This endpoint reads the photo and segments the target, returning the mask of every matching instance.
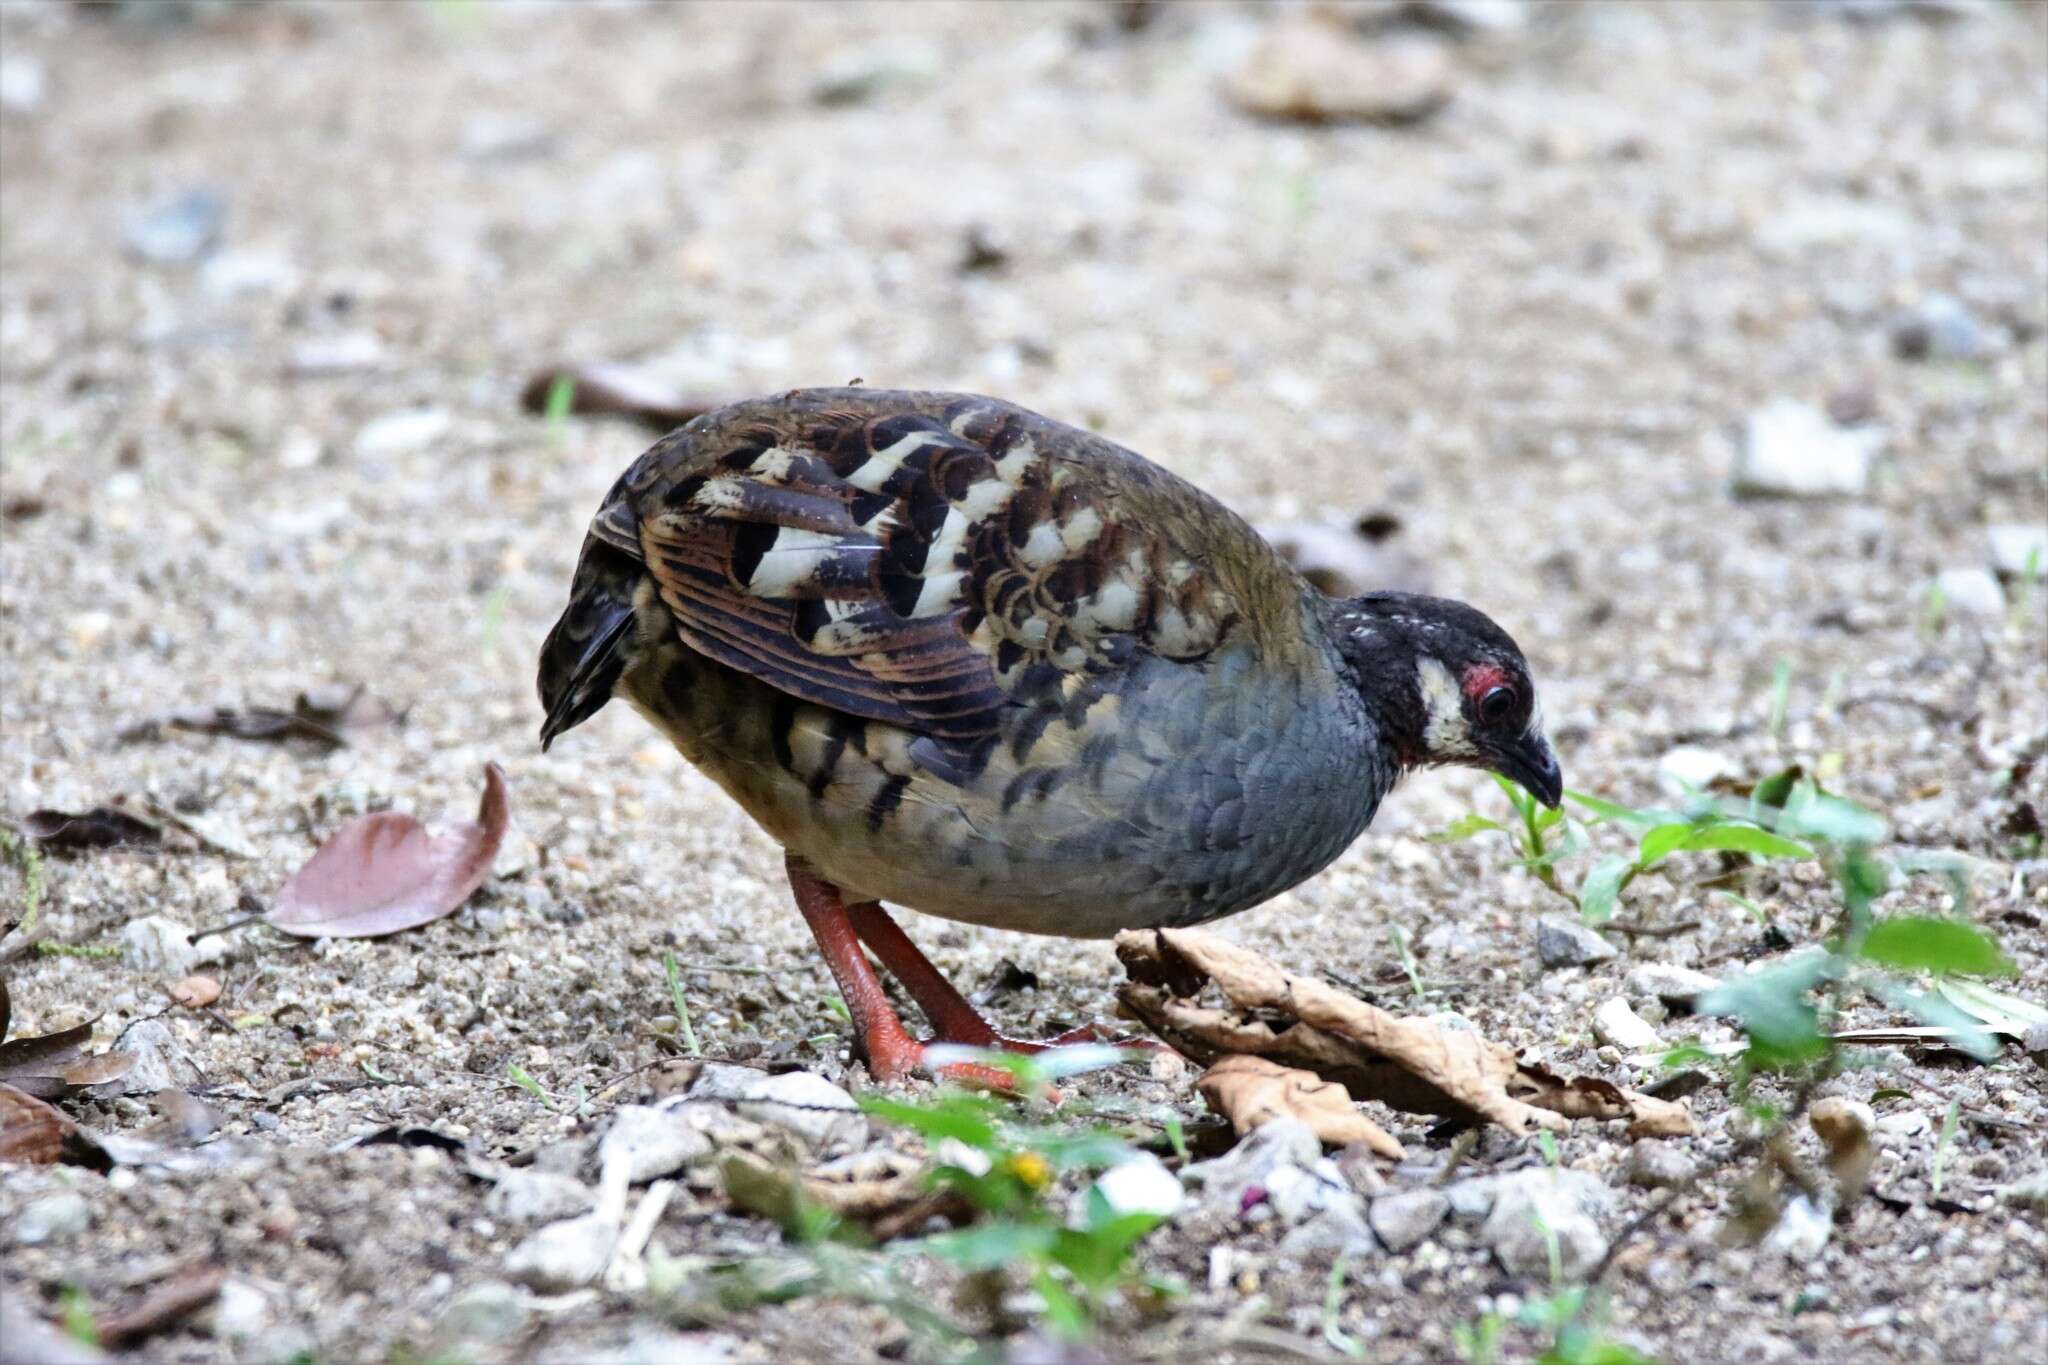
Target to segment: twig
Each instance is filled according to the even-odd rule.
[[[1673,937],[1699,929],[1703,925],[1701,920],[1685,920],[1666,925],[1651,925],[1610,919],[1599,926],[1602,931],[1611,930],[1631,937],[1660,938]]]

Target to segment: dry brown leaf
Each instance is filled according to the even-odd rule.
[[[200,1009],[217,1002],[222,992],[222,987],[219,981],[207,975],[192,975],[180,980],[169,987],[168,993],[177,1004],[192,1009]]]
[[[1122,1010],[1200,1063],[1229,1054],[1253,1054],[1336,1081],[1359,1099],[1374,1099],[1404,1111],[1489,1119],[1520,1135],[1537,1128],[1561,1129],[1569,1116],[1630,1119],[1632,1136],[1670,1136],[1692,1131],[1684,1106],[1622,1089],[1598,1079],[1563,1080],[1537,1065],[1521,1063],[1510,1049],[1473,1032],[1445,1029],[1428,1020],[1400,1018],[1314,979],[1289,975],[1266,958],[1212,934],[1194,930],[1128,931],[1117,938],[1117,952],[1132,980],[1118,991]],[[1212,980],[1232,1007],[1219,1009],[1196,1005],[1193,998]]]
[[[61,1162],[105,1173],[112,1169],[112,1161],[96,1141],[50,1104],[10,1084],[0,1083],[0,1162],[51,1164]]]
[[[1348,1091],[1338,1083],[1324,1080],[1309,1071],[1281,1066],[1262,1057],[1240,1054],[1220,1058],[1197,1082],[1197,1088],[1215,1111],[1229,1120],[1240,1137],[1277,1118],[1295,1118],[1306,1124],[1325,1145],[1344,1146],[1358,1141],[1367,1144],[1377,1155],[1399,1160],[1406,1156],[1400,1143],[1356,1109]]]
[[[442,919],[462,904],[481,884],[495,860],[509,820],[509,804],[503,770],[495,762],[486,766],[486,784],[475,823],[463,823],[435,839],[410,815],[383,811],[353,820],[329,839],[280,891],[266,918],[275,928],[304,937],[375,937]]]
[[[44,851],[63,851],[115,847],[156,847],[162,844],[162,829],[127,811],[105,806],[79,813],[43,809],[32,812],[21,821],[22,831]]]
[[[58,1099],[82,1088],[116,1079],[131,1069],[136,1058],[130,1052],[110,1051],[84,1058],[78,1054],[90,1039],[96,1019],[49,1034],[30,1037],[7,1038],[11,1022],[11,999],[5,981],[0,979],[0,1041],[0,1079],[27,1094],[42,1099]]]
[[[799,1208],[808,1203],[841,1219],[864,1223],[877,1238],[885,1241],[922,1226],[933,1216],[953,1217],[970,1211],[957,1190],[931,1190],[924,1179],[921,1164],[899,1153],[884,1151],[859,1153],[805,1175],[743,1150],[730,1150],[720,1163],[723,1188],[736,1206],[789,1227],[797,1225]]]
[[[93,1315],[94,1336],[102,1344],[116,1346],[137,1341],[173,1326],[218,1298],[227,1276],[224,1268],[217,1265],[201,1265],[182,1270],[153,1285],[132,1303]]]

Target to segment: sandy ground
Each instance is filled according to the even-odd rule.
[[[557,360],[653,358],[693,391],[727,396],[843,381],[992,392],[1113,435],[1262,519],[1392,510],[1439,590],[1483,605],[1528,648],[1571,786],[1646,802],[1659,756],[1692,742],[1743,774],[1831,756],[1846,794],[1891,813],[1902,841],[1986,858],[1972,909],[2022,965],[2022,994],[2048,985],[2048,868],[2006,824],[2044,785],[2008,775],[2048,740],[2042,594],[1931,610],[1930,575],[1987,566],[1986,527],[2048,519],[2048,22],[2020,3],[1954,22],[1847,20],[1732,4],[1587,7],[1456,48],[1453,102],[1419,127],[1303,129],[1250,119],[1218,91],[1271,12],[1190,5],[1126,34],[1096,5],[512,6],[455,4],[240,11],[182,27],[103,21],[55,5],[0,8],[6,56],[37,62],[46,88],[3,115],[0,812],[151,796],[245,842],[254,857],[105,853],[49,862],[44,932],[115,956],[29,955],[6,965],[19,1032],[100,1016],[101,1037],[156,1019],[249,1159],[103,1179],[0,1169],[0,1226],[66,1183],[86,1193],[91,1227],[5,1256],[7,1290],[50,1312],[66,1285],[100,1305],[195,1254],[275,1292],[263,1331],[237,1343],[203,1317],[146,1347],[156,1359],[422,1357],[450,1296],[494,1278],[523,1230],[484,1215],[481,1191],[442,1153],[329,1146],[390,1123],[429,1126],[495,1155],[592,1134],[674,1041],[661,956],[684,963],[698,1032],[716,1056],[797,1062],[857,1080],[773,845],[621,707],[539,755],[532,668],[600,493],[649,437],[628,423],[522,415],[525,377]],[[1668,1360],[2017,1359],[2048,1346],[2048,1232],[1991,1194],[2048,1163],[2043,1073],[2016,1048],[1987,1068],[1908,1058],[1830,1084],[1891,1114],[1971,1110],[1946,1160],[1960,1213],[1922,1202],[1939,1123],[1892,1125],[1879,1178],[1906,1202],[1867,1204],[1810,1263],[1713,1244],[1731,1170],[1689,1189],[1612,1275],[1615,1331]],[[1416,779],[1334,870],[1224,928],[1295,966],[1398,982],[1389,927],[1406,931],[1444,1006],[1561,1066],[1631,1079],[1590,1037],[1590,1014],[1645,959],[1721,968],[1769,949],[1743,911],[1684,884],[1647,881],[1626,912],[1644,923],[1702,922],[1590,970],[1543,971],[1531,923],[1553,903],[1491,840],[1440,848],[1420,836],[1501,797],[1470,774]],[[226,991],[215,1018],[169,1005],[174,974],[123,938],[132,919],[217,927],[274,889],[350,813],[383,805],[464,819],[489,759],[507,766],[520,837],[501,874],[452,919],[389,940],[300,944],[248,927],[200,943]],[[1190,1226],[1156,1235],[1146,1264],[1193,1287],[1168,1324],[1120,1323],[1117,1351],[1322,1352],[1325,1267],[1276,1256],[1270,1229]],[[1355,1267],[1336,1320],[1376,1358],[1448,1358],[1450,1327],[1543,1287],[1503,1274],[1465,1228]],[[1868,406],[1885,438],[1880,474],[1865,496],[1802,502],[1733,499],[1727,481],[1742,417],[1774,399]],[[1040,979],[994,1006],[1013,1033],[1106,1015],[1117,970],[1107,947],[910,923],[956,980],[986,984],[1007,957]],[[408,717],[332,753],[186,734],[119,742],[145,716],[362,682]],[[906,1344],[877,1310],[810,1303],[756,1312],[695,1344],[743,1358],[859,1358]],[[546,1313],[484,1359],[677,1346],[630,1298],[601,1295]],[[137,260],[123,236],[145,205],[202,186],[225,202],[221,239],[205,265]],[[670,1253],[749,1254],[776,1235],[697,1192],[676,1200],[655,1235]],[[1938,293],[1960,299],[1981,335],[1966,360],[1897,357],[1893,318]],[[1817,873],[1765,882],[1764,907],[1796,942],[1824,935],[1831,903]],[[1647,1196],[1619,1182],[1626,1141],[1585,1123],[1561,1159],[1614,1180],[1624,1223]],[[1709,1167],[1733,1147],[1725,1094],[1705,1091],[1690,1152]],[[1104,1077],[1082,1088],[1200,1112],[1186,1085]],[[151,1105],[130,1097],[72,1106],[103,1132],[147,1129]],[[820,103],[819,82],[860,65],[895,74],[846,104]],[[1948,893],[1923,878],[1880,908],[1943,908]],[[515,1063],[572,1110],[554,1114],[505,1079]],[[1789,666],[1788,725],[1764,724],[1778,664]],[[1524,1160],[1527,1144],[1493,1134],[1475,1168]],[[974,232],[1002,244],[995,269],[962,266]],[[1411,1151],[1440,1163],[1418,1120],[1393,1118]],[[1212,1281],[1211,1239],[1245,1258]]]

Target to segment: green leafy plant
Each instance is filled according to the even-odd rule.
[[[947,1047],[932,1062],[970,1061],[1003,1069],[1014,1078],[1015,1097],[944,1087],[928,1097],[909,1099],[870,1093],[859,1098],[869,1116],[922,1137],[932,1157],[931,1188],[956,1192],[974,1216],[965,1226],[872,1250],[861,1231],[798,1199],[783,1227],[793,1247],[787,1254],[713,1266],[668,1264],[650,1255],[650,1288],[677,1300],[681,1314],[697,1320],[755,1304],[818,1296],[850,1299],[884,1308],[910,1328],[935,1358],[961,1358],[979,1348],[975,1331],[928,1304],[929,1295],[910,1288],[905,1271],[915,1258],[931,1257],[958,1267],[982,1287],[979,1300],[1000,1304],[1013,1279],[1028,1285],[1040,1301],[1044,1330],[1067,1342],[1093,1339],[1116,1298],[1177,1292],[1175,1286],[1141,1279],[1132,1267],[1135,1248],[1162,1219],[1151,1213],[1120,1213],[1098,1186],[1089,1185],[1075,1216],[1067,1216],[1068,1193],[1075,1183],[1136,1156],[1123,1139],[1104,1128],[1056,1122],[1032,1101],[1065,1076],[1119,1062],[1126,1054],[1111,1047],[1071,1047],[1031,1057]]]
[[[676,1014],[682,1039],[688,1054],[694,1058],[703,1054],[694,1030],[678,966],[673,954],[664,954],[664,966],[673,1008]]]
[[[1070,1223],[1052,1203],[1061,1175],[1101,1171],[1133,1158],[1132,1148],[1106,1130],[1020,1122],[1013,1102],[977,1092],[951,1090],[919,1102],[864,1095],[860,1104],[868,1114],[923,1136],[935,1158],[934,1185],[959,1191],[981,1216],[972,1226],[923,1239],[918,1248],[975,1273],[1021,1273],[1044,1303],[1047,1328],[1066,1341],[1094,1336],[1097,1321],[1113,1293],[1131,1287],[1130,1256],[1137,1243],[1162,1220],[1153,1213],[1120,1213],[1096,1186],[1088,1189],[1081,1217]],[[1029,1056],[961,1048],[961,1058],[1008,1070],[1020,1095],[1042,1094],[1060,1078],[1122,1061],[1125,1054],[1110,1047],[1077,1047]]]

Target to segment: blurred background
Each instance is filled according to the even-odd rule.
[[[1195,480],[1280,538],[1330,583],[1419,585],[1481,605],[1528,649],[1570,785],[1629,799],[1803,758],[1897,821],[1900,836],[2042,869],[2032,759],[2048,750],[2042,551],[2048,520],[2048,8],[1990,0],[1540,5],[1491,0],[1372,4],[255,4],[164,3],[0,5],[0,805],[11,813],[147,796],[235,842],[247,859],[82,862],[51,883],[48,924],[82,942],[147,913],[202,927],[269,893],[345,812],[386,805],[466,815],[486,758],[509,768],[520,847],[474,907],[408,943],[330,943],[289,958],[230,948],[250,1010],[303,1012],[299,1035],[188,1030],[195,1057],[258,1088],[295,1073],[320,1028],[424,1086],[281,1108],[285,1133],[324,1139],[401,1113],[513,1144],[553,1122],[461,1081],[517,1060],[552,1086],[594,1085],[634,1059],[635,1019],[665,1012],[659,945],[733,945],[811,965],[765,837],[618,706],[540,757],[532,669],[601,492],[657,432],[704,405],[814,383],[979,390],[1098,431]],[[1281,951],[1365,973],[1402,923],[1433,970],[1512,972],[1542,890],[1419,837],[1492,793],[1468,773],[1414,781],[1339,868],[1232,930]],[[165,730],[151,718],[361,685],[402,718],[327,750]],[[1105,1008],[1106,950],[915,923],[943,967],[972,979],[1007,955],[1040,973],[1037,1017],[1087,1017]],[[155,1006],[151,961],[34,958],[14,984],[18,1018],[100,1002],[115,1023]],[[697,1027],[743,1052],[817,1032],[816,991],[735,979],[706,991]],[[339,1340],[381,1351],[380,1322],[429,1311],[396,1285],[342,1283],[378,1308]],[[1514,992],[1465,1008],[1515,1038]],[[1740,927],[1710,914],[1697,955]]]

